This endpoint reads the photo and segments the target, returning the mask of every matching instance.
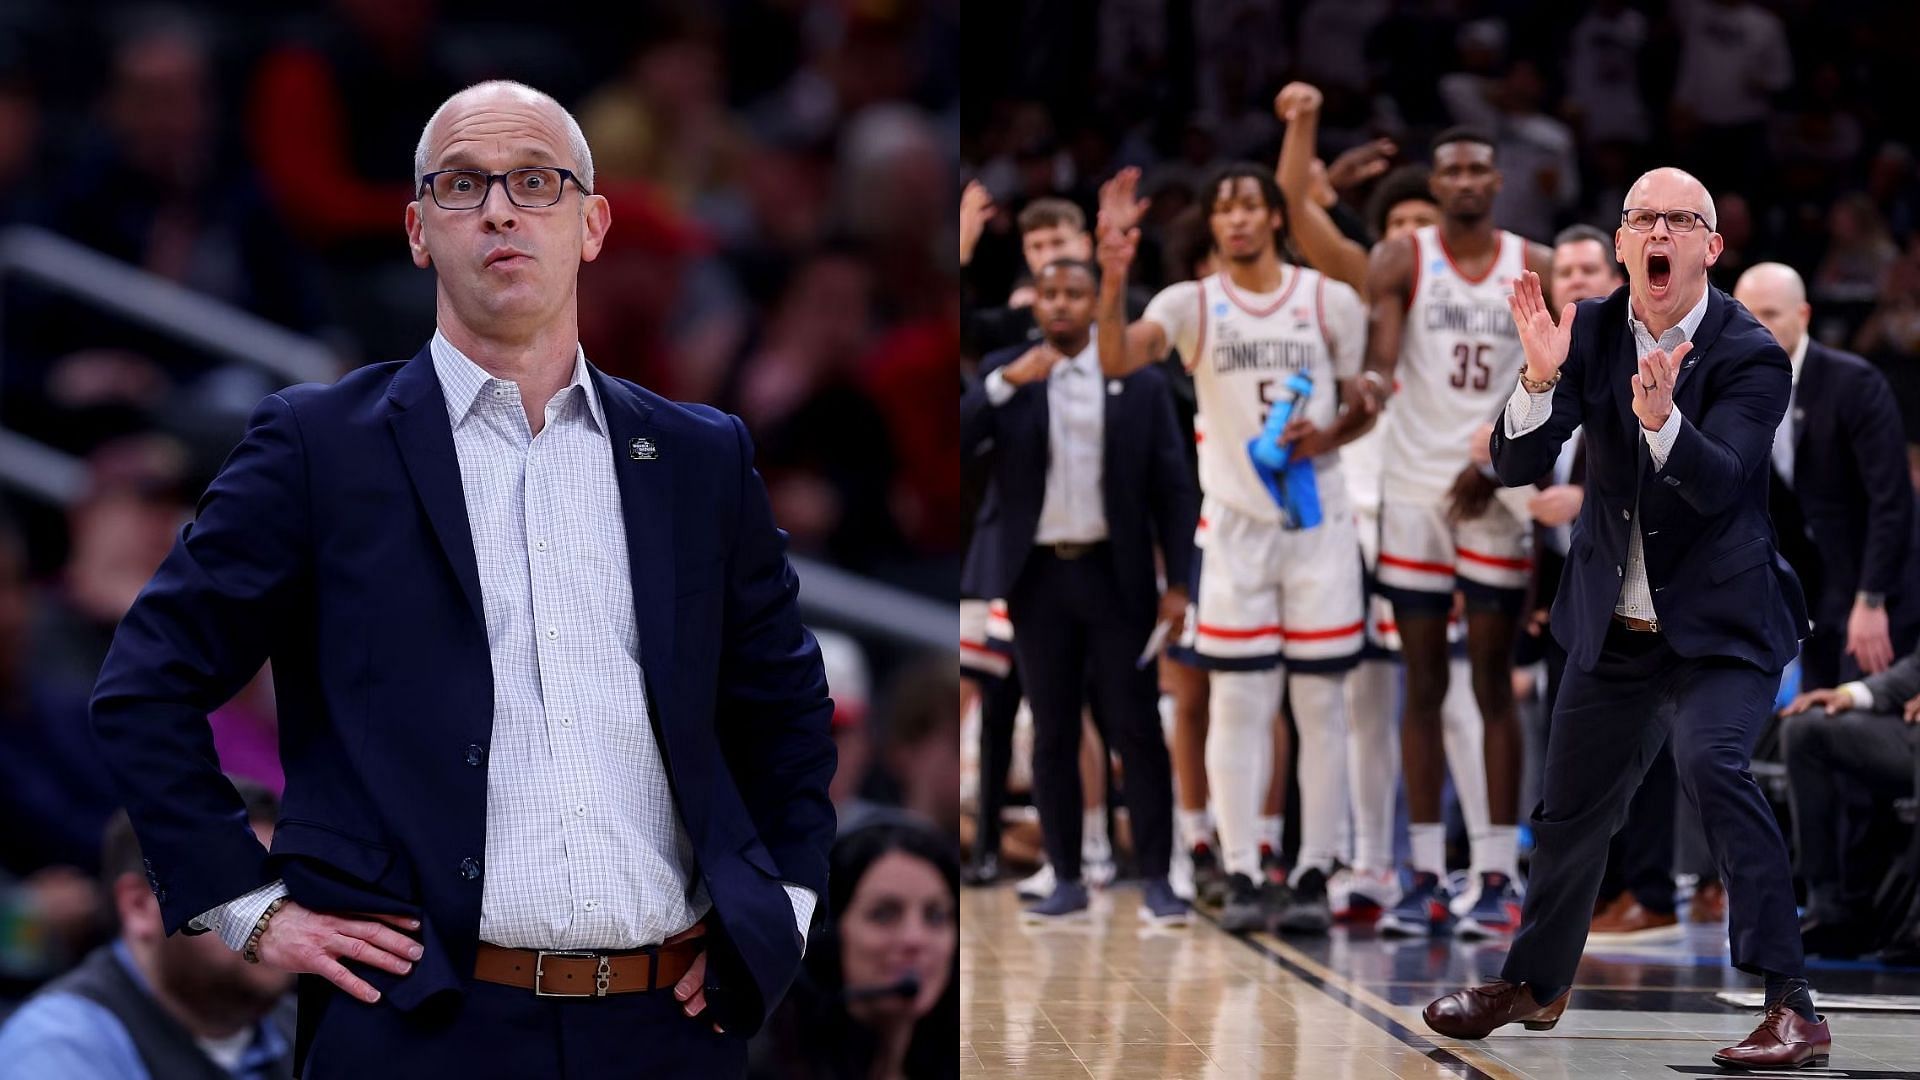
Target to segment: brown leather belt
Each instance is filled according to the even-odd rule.
[[[478,946],[475,978],[522,989],[531,989],[539,997],[594,997],[672,988],[682,977],[705,946],[698,938],[705,928],[697,927],[658,946],[635,950],[595,951],[513,949],[481,941]]]
[[[1658,620],[1649,621],[1615,613],[1613,619],[1628,629],[1640,632],[1657,633],[1661,630]]]

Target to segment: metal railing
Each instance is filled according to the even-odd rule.
[[[27,280],[227,360],[261,369],[291,383],[334,381],[338,368],[333,354],[321,343],[40,228],[20,225],[0,232],[0,280]],[[806,558],[792,559],[801,581],[800,603],[803,617],[907,646],[952,652],[957,646],[957,608]],[[0,481],[47,502],[67,506],[85,495],[87,468],[82,460],[13,431],[0,428]]]

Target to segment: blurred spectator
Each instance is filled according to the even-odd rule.
[[[866,655],[857,640],[846,634],[822,628],[812,628],[820,648],[830,696],[833,702],[832,731],[838,752],[836,772],[830,787],[830,797],[836,806],[846,805],[856,795],[872,763],[874,737],[869,725],[869,709],[871,698],[871,677]]]
[[[323,324],[322,310],[303,261],[246,167],[221,159],[212,63],[203,31],[180,13],[154,13],[133,21],[117,35],[99,108],[101,125],[50,194],[49,224],[67,236],[156,274],[294,328],[313,331]]]
[[[898,545],[898,536],[888,512],[887,497],[895,471],[885,417],[859,386],[858,364],[871,341],[873,273],[852,248],[828,248],[810,258],[795,270],[762,338],[740,364],[728,407],[738,413],[756,435],[758,466],[766,482],[775,515],[799,553],[828,557],[851,569],[868,570]]]
[[[1442,80],[1440,90],[1457,122],[1489,132],[1495,140],[1497,162],[1506,179],[1495,200],[1494,218],[1501,227],[1542,242],[1554,236],[1561,213],[1573,205],[1579,194],[1579,173],[1572,134],[1566,125],[1542,112],[1544,88],[1537,66],[1530,61],[1516,61],[1498,81],[1460,73]]]
[[[1645,16],[1622,0],[1599,0],[1574,26],[1568,55],[1566,112],[1578,130],[1583,144],[1589,147],[1608,142],[1643,143],[1651,136],[1648,113],[1640,86],[1640,63],[1648,32]]]
[[[1754,177],[1766,169],[1766,127],[1773,96],[1791,85],[1794,68],[1781,18],[1751,0],[1674,0],[1672,11],[1681,28],[1682,40],[1670,120],[1676,145],[1685,150],[1685,166],[1713,190]]]
[[[98,762],[87,717],[87,688],[64,686],[49,680],[29,662],[33,600],[25,581],[25,548],[12,523],[0,518],[0,880],[16,879],[18,883],[0,892],[0,909],[15,909],[13,928],[0,941],[0,976],[23,978],[48,975],[50,966],[84,942],[96,919],[99,899],[90,879],[99,859],[99,832],[118,799],[112,779]],[[37,939],[33,956],[13,954]]]
[[[293,977],[276,969],[250,963],[214,935],[166,934],[133,828],[122,812],[108,824],[102,861],[104,890],[119,927],[118,937],[92,952],[71,972],[43,988],[0,1027],[0,1059],[7,1074],[44,1080],[150,1080],[229,1076],[239,1080],[278,1080],[292,1075]],[[237,781],[256,835],[269,845],[279,809],[278,799],[253,784]]]
[[[262,59],[248,101],[249,141],[277,205],[300,237],[326,257],[329,300],[367,359],[384,360],[411,356],[431,334],[433,275],[418,272],[405,255],[401,211],[412,198],[412,157],[420,136],[419,117],[427,116],[459,86],[440,57],[435,36],[436,0],[334,0],[331,14]]]
[[[1889,267],[1899,254],[1871,198],[1863,193],[1852,193],[1842,197],[1832,205],[1828,217],[1829,246],[1811,282],[1811,299],[1816,305],[1870,303],[1876,298]]]
[[[1806,88],[1808,100],[1799,109],[1776,116],[1771,137],[1773,156],[1781,173],[1783,189],[1790,195],[1827,199],[1858,163],[1863,149],[1863,131],[1857,118],[1847,111],[1842,76],[1836,64],[1823,62],[1814,70]]]
[[[1741,275],[1753,262],[1754,224],[1749,201],[1739,190],[1715,194],[1715,209],[1719,219],[1714,224],[1723,241],[1723,249],[1720,257],[1709,271],[1710,282],[1729,292]],[[1616,207],[1613,216],[1617,227],[1620,210]]]
[[[896,676],[889,699],[882,750],[885,767],[901,788],[900,804],[950,835],[957,833],[959,818],[958,790],[959,686],[957,660],[950,656],[913,664]]]
[[[842,834],[830,856],[828,920],[808,949],[803,970],[789,994],[750,1049],[749,1075],[757,1080],[919,1080],[958,1076],[958,854],[951,837],[916,821],[885,820]]]
[[[118,623],[167,553],[190,508],[182,486],[187,464],[184,448],[165,436],[139,435],[108,442],[88,457],[89,493],[69,510],[70,551],[62,582],[42,598],[33,635],[35,673],[83,699],[89,695]]]

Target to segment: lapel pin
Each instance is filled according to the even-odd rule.
[[[644,437],[635,437],[629,441],[629,458],[638,461],[650,461],[657,460],[658,455],[656,447],[650,440]]]
[[[1117,380],[1110,380],[1107,384],[1107,393],[1111,396],[1120,396],[1123,391],[1123,385],[1121,381]]]

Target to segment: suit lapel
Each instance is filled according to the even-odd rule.
[[[674,652],[673,607],[675,592],[673,496],[678,457],[654,424],[653,409],[617,382],[588,365],[608,424],[614,470],[620,494],[643,669],[649,674],[648,686],[663,717],[672,714],[657,702],[662,690],[670,686]]]
[[[470,526],[446,402],[429,349],[422,349],[394,378],[387,395],[396,410],[388,417],[410,480],[476,619],[484,626],[484,610]]]
[[[1707,356],[1726,324],[1729,313],[1725,296],[1710,284],[1707,288],[1707,307],[1700,325],[1692,337],[1693,347],[1683,361],[1683,366],[1676,379],[1675,388],[1676,401],[1680,389],[1686,385],[1692,375],[1706,360]]]

